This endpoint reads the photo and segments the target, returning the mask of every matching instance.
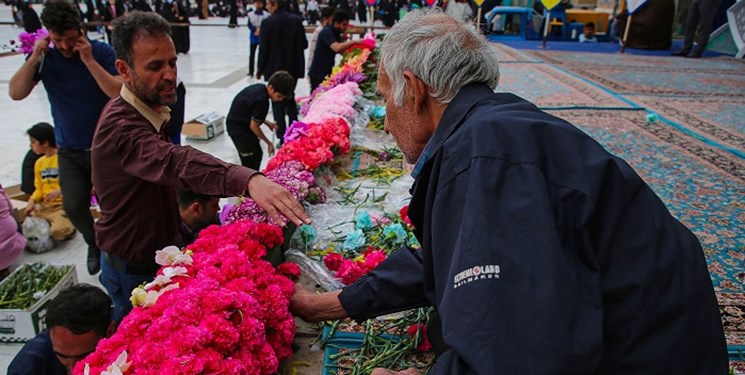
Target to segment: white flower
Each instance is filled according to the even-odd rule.
[[[160,250],[156,251],[155,260],[157,264],[162,265],[185,264],[192,264],[191,250],[186,250],[183,254],[178,247],[174,246],[168,246]]]
[[[103,372],[99,375],[123,375],[123,373],[127,371],[131,364],[131,362],[127,362],[127,354],[126,350],[119,355],[112,365],[109,366],[106,371]],[[88,371],[88,367],[86,363],[86,371]]]
[[[147,291],[142,287],[138,287],[133,290],[131,294],[130,300],[133,306],[149,307],[155,304],[160,294],[156,291]]]
[[[170,284],[173,277],[186,275],[188,271],[185,267],[178,266],[180,267],[168,267],[163,269],[163,274],[159,275],[151,282],[145,285],[143,289],[147,290],[151,289],[156,286],[161,286],[165,285]]]

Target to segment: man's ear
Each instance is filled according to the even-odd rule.
[[[106,333],[106,338],[110,338],[115,332],[116,328],[116,322],[112,320],[107,328]]]
[[[124,60],[120,59],[116,59],[115,63],[115,67],[125,83],[130,81],[131,74],[131,68]]]
[[[405,95],[408,97],[413,97],[415,111],[418,112],[424,109],[426,105],[427,99],[429,95],[428,89],[422,80],[409,70],[404,70],[404,78],[406,82],[406,86],[408,89]]]
[[[193,213],[198,215],[202,210],[201,204],[197,201],[194,201],[190,206],[190,211]]]

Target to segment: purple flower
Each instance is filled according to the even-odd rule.
[[[301,162],[293,160],[284,163],[266,174],[268,179],[282,186],[286,189],[299,201],[307,200],[311,203],[321,203],[325,202],[325,195],[321,189],[315,183],[315,178],[312,173],[306,170]],[[277,224],[268,215],[265,211],[259,207],[253,199],[247,198],[224,214],[223,223],[231,223],[247,219],[257,222],[265,222]],[[312,200],[307,198],[313,193]]]
[[[20,46],[19,50],[25,54],[29,55],[33,52],[34,46],[36,41],[43,38],[47,37],[49,34],[46,29],[42,28],[33,33],[21,32],[18,37],[20,42]]]
[[[295,120],[288,128],[284,136],[284,143],[288,143],[298,139],[307,135],[307,131],[310,126],[306,123]]]

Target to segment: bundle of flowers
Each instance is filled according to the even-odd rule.
[[[355,229],[339,239],[341,243],[338,249],[328,249],[323,257],[323,261],[327,268],[334,273],[334,277],[340,280],[344,284],[348,285],[375,269],[389,254],[402,246],[419,247],[418,242],[413,234],[411,225],[407,224],[408,217],[405,216],[408,205],[399,212],[400,216],[396,217],[385,215],[381,217],[372,215],[366,211],[358,211],[353,220]]]
[[[359,41],[352,44],[345,52],[352,52],[357,49],[362,50],[372,50],[376,48],[375,34],[367,33],[363,38],[363,39]]]
[[[320,187],[315,184],[315,178],[311,172],[307,170],[305,166],[302,162],[292,159],[287,159],[282,162],[272,169],[265,170],[266,177],[284,187],[291,193],[296,200],[301,201],[307,201],[312,204],[324,203],[326,199],[325,193]],[[259,223],[273,223],[272,219],[264,210],[259,207],[253,199],[246,197],[239,198],[239,203],[232,207],[226,207],[222,210],[226,212],[221,221],[228,224],[238,222],[247,219]]]
[[[371,74],[374,74],[376,69],[370,69],[376,65],[367,64],[375,45],[374,39],[370,38],[358,43],[347,49],[343,55],[341,63],[333,68],[332,72],[310,95],[300,109],[300,113],[304,116],[308,113],[313,102],[323,94],[340,85],[351,82],[361,84],[367,80]]]
[[[351,120],[355,114],[354,105],[356,97],[362,95],[362,91],[359,90],[357,82],[347,82],[339,85],[332,88],[318,96],[312,101],[310,106],[304,115],[303,121],[307,123],[322,123],[325,119],[337,116],[341,116]]]
[[[277,371],[279,361],[289,357],[296,327],[288,308],[294,285],[290,277],[299,277],[299,268],[293,264],[283,264],[275,270],[270,263],[262,259],[267,247],[275,247],[283,241],[282,230],[272,225],[243,221],[222,227],[212,226],[201,232],[197,241],[184,251],[172,246],[156,252],[156,261],[163,266],[153,281],[133,291],[132,301],[135,308],[125,319],[112,337],[99,342],[96,351],[75,366],[74,374],[187,374],[210,373],[271,374]]]
[[[33,52],[34,46],[37,40],[45,38],[49,36],[48,32],[45,28],[41,28],[35,32],[30,33],[26,32],[21,32],[18,36],[18,41],[12,40],[9,41],[9,46],[5,45],[1,46],[5,49],[9,49],[13,51],[17,50],[27,55],[29,55]]]
[[[306,201],[312,204],[324,203],[326,198],[322,189],[315,184],[315,178],[311,172],[321,165],[329,163],[333,160],[335,153],[339,154],[348,152],[350,148],[350,128],[348,123],[343,117],[335,116],[328,116],[318,123],[293,122],[286,132],[286,142],[269,162],[264,170],[267,178],[279,184],[289,190],[298,201]],[[272,218],[250,198],[244,197],[234,207],[227,207],[223,209],[222,223],[230,223],[247,219],[257,222],[263,222],[274,223]]]
[[[350,148],[350,129],[349,124],[344,118],[337,116],[329,116],[317,123],[294,123],[288,130],[292,142],[285,143],[268,163],[264,171],[268,173],[288,161],[300,161],[307,170],[313,171],[321,165],[329,163],[333,160],[335,153],[340,154],[348,152]]]

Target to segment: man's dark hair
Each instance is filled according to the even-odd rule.
[[[341,23],[350,19],[350,16],[348,12],[342,9],[338,9],[333,13],[332,23]]]
[[[189,207],[192,203],[197,202],[202,205],[206,205],[213,197],[208,195],[197,193],[187,189],[178,189],[178,203],[181,210],[185,209]]]
[[[330,18],[333,16],[336,10],[336,8],[332,7],[326,7],[321,10],[321,19]]]
[[[101,337],[105,337],[109,326],[112,320],[112,302],[109,296],[101,289],[88,284],[77,284],[63,290],[53,299],[48,303],[45,320],[48,328],[59,326],[64,327],[78,335],[94,331]]]
[[[81,27],[81,22],[79,10],[73,3],[65,0],[48,0],[45,5],[40,16],[43,26],[52,32],[61,34],[72,29],[79,30]]]
[[[131,67],[133,67],[132,54],[132,45],[135,39],[142,37],[153,37],[170,36],[171,28],[168,22],[161,16],[153,12],[149,12],[133,11],[121,17],[116,18],[112,23],[112,46],[117,58],[125,61]]]
[[[294,93],[295,85],[295,81],[293,77],[286,71],[278,71],[272,74],[267,82],[267,85],[271,85],[274,90],[279,93],[287,97]]]
[[[269,3],[271,3],[276,6],[277,6],[278,11],[280,9],[287,9],[288,1],[286,0],[268,0]]]
[[[594,22],[590,22],[586,24],[585,23],[585,27],[595,29],[595,25]]]
[[[35,139],[41,144],[48,141],[48,145],[52,147],[56,147],[56,141],[54,132],[54,128],[49,123],[41,122],[34,125],[27,130],[27,134],[31,137]]]

